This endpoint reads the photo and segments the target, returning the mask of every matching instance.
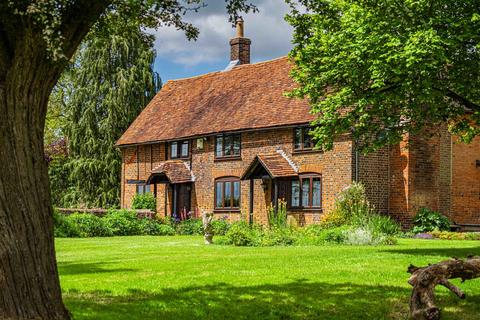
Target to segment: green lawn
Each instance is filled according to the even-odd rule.
[[[201,237],[178,237],[124,237],[57,240],[57,256],[65,302],[76,319],[407,319],[410,289],[406,269],[409,264],[422,265],[435,262],[450,256],[463,257],[472,254],[480,254],[480,241],[401,240],[399,245],[388,247],[359,247],[343,246],[251,248],[220,246],[204,246]],[[438,303],[444,311],[444,319],[479,319],[480,309],[480,279],[461,284],[467,295],[467,300],[460,300],[442,288],[438,288]]]

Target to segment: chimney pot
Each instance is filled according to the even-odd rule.
[[[243,38],[244,36],[244,21],[242,17],[239,17],[236,21],[236,37],[239,38]]]

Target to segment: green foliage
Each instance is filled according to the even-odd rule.
[[[436,230],[429,232],[433,237],[437,239],[448,240],[480,240],[480,233],[478,232],[457,232],[443,231]]]
[[[279,212],[275,213],[275,208],[273,204],[270,205],[267,210],[268,220],[269,226],[272,228],[283,228],[287,226],[287,202],[283,200],[279,199],[278,202],[278,211]]]
[[[335,200],[334,209],[332,213],[331,212],[332,218],[327,217],[323,223],[326,225],[338,226],[348,224],[359,226],[367,224],[369,217],[375,213],[374,209],[370,204],[367,198],[363,184],[354,181],[351,185],[342,190]]]
[[[387,216],[376,214],[369,216],[367,227],[375,234],[379,234],[389,236],[396,236],[401,233],[401,229],[398,223],[391,218]]]
[[[64,73],[58,83],[50,100],[48,120],[47,125],[59,128],[48,128],[51,136],[57,133],[66,137],[69,153],[61,171],[62,175],[51,172],[52,186],[56,194],[68,194],[70,205],[79,205],[95,207],[117,207],[120,193],[118,180],[120,173],[121,161],[119,152],[113,145],[152,98],[161,86],[160,77],[152,70],[155,57],[153,46],[154,38],[142,30],[138,23],[116,15],[112,15],[102,31],[97,30],[91,33],[82,44],[75,56],[72,64]],[[69,188],[62,189],[55,184],[60,180],[69,184]]]
[[[414,226],[412,230],[415,233],[422,233],[437,230],[442,231],[446,231],[450,230],[450,226],[451,224],[448,218],[438,212],[431,210],[427,208],[421,208],[417,213],[413,220]]]
[[[255,229],[247,224],[245,221],[240,221],[232,224],[225,236],[225,244],[237,246],[253,246],[258,245],[260,241],[259,234],[260,234],[258,229]]]
[[[142,234],[142,230],[140,221],[134,211],[124,210],[110,210],[107,214],[103,219],[106,226],[111,231],[113,235],[118,236],[138,235]]]
[[[223,219],[219,219],[217,220],[213,220],[211,224],[212,224],[213,230],[214,235],[221,236],[225,235],[228,231],[230,227],[230,223],[227,220]]]
[[[175,229],[169,225],[161,224],[158,220],[146,218],[140,220],[140,227],[141,233],[144,235],[161,236],[170,236],[175,235]]]
[[[151,212],[156,212],[156,200],[153,194],[151,193],[146,193],[142,194],[135,194],[135,195],[132,202],[132,209],[147,209],[153,211]]]
[[[333,227],[325,228],[321,225],[310,225],[301,230],[301,236],[297,236],[297,244],[302,245],[323,245],[331,243],[332,244],[342,244],[345,239],[345,233],[350,227],[345,225],[338,227]]]
[[[181,235],[203,235],[203,227],[202,220],[200,219],[186,219],[176,224],[176,234]]]
[[[478,8],[480,3],[476,1],[446,0],[435,1],[427,0],[410,1],[380,0],[359,1],[349,0],[286,0],[294,6],[286,20],[294,27],[294,47],[290,54],[296,66],[291,75],[300,86],[292,92],[293,96],[309,99],[313,111],[317,116],[313,133],[318,147],[330,151],[336,138],[349,133],[363,151],[375,150],[385,145],[398,143],[406,131],[415,134],[426,128],[436,127],[448,123],[451,132],[467,142],[480,133],[480,23]]]
[[[345,237],[344,242],[345,244],[354,245],[394,245],[398,243],[395,237],[382,233],[378,233],[370,228],[358,227],[346,231],[344,234]]]
[[[296,244],[297,238],[297,234],[293,229],[285,228],[270,228],[264,231],[262,235],[260,245],[263,246],[290,246]]]
[[[350,225],[356,228],[360,228],[367,229],[371,232],[376,235],[394,236],[399,234],[401,230],[399,225],[392,219],[390,217],[377,214],[373,206],[371,206],[366,196],[364,187],[361,183],[353,182],[350,186],[343,190],[335,200],[335,207],[332,213],[328,215],[324,221],[322,221],[322,226],[327,227],[345,225]]]
[[[68,161],[67,155],[58,154],[60,155],[51,155],[49,160],[48,167],[48,173],[50,180],[50,186],[51,198],[52,204],[56,207],[68,207],[70,203],[68,196],[68,191],[71,186],[68,179],[69,173],[66,164]]]
[[[100,237],[109,236],[113,235],[112,230],[105,224],[103,219],[94,215],[85,213],[75,213],[70,215],[65,218],[70,224],[75,226],[76,232],[79,237]]]
[[[56,211],[54,211],[54,236],[59,238],[78,237],[80,236],[80,234],[76,224],[70,219],[64,215]]]

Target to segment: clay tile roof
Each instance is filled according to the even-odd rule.
[[[180,160],[169,160],[162,163],[153,169],[147,181],[147,184],[153,183],[155,179],[161,180],[160,182],[169,182],[173,184],[180,183],[193,182],[194,180],[193,176],[191,172],[186,163]]]
[[[243,180],[257,177],[258,179],[259,175],[258,174],[263,172],[268,174],[271,178],[290,177],[298,175],[296,166],[285,154],[283,151],[279,150],[277,152],[269,154],[261,154],[257,155],[245,171],[241,179]]]
[[[191,78],[167,82],[117,142],[117,145],[125,145],[147,143],[199,136],[222,132],[264,128],[308,123],[315,118],[309,112],[309,105],[303,100],[285,97],[284,93],[294,88],[295,84],[289,75],[292,66],[287,57],[254,64],[240,65],[229,71],[221,72],[215,72]]]

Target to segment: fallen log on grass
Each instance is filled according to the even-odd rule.
[[[413,286],[413,290],[410,300],[410,313],[413,319],[418,319],[435,320],[440,319],[440,310],[435,304],[434,290],[437,285],[442,285],[454,293],[461,299],[465,299],[465,294],[461,289],[449,282],[449,279],[459,278],[463,281],[480,277],[480,256],[470,256],[465,260],[454,258],[424,267],[416,267],[410,264],[408,271],[411,275],[408,282]]]

